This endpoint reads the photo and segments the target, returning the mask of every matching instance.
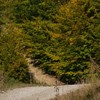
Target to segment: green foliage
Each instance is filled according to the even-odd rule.
[[[32,55],[32,59],[34,59],[34,65],[39,67],[46,71],[45,72],[55,76],[66,83],[75,83],[80,82],[86,79],[90,74],[89,70],[91,62],[91,57],[99,66],[100,62],[100,10],[99,8],[100,4],[99,0],[67,0],[20,0],[22,1],[18,0],[15,2],[12,1],[12,3],[9,9],[9,19],[15,24],[19,27],[20,27],[22,32],[21,33],[18,37],[17,36],[20,32],[17,32],[17,34],[13,34],[13,36],[9,35],[10,36],[5,37],[5,41],[8,41],[9,45],[6,42],[5,44],[1,43],[4,49],[4,47],[6,47],[2,54],[4,57],[2,61],[4,61],[4,65],[8,65],[12,64],[12,61],[17,61],[22,63],[23,59],[19,61],[20,56],[22,57],[23,51],[24,53],[23,48],[28,51],[27,52],[27,53]],[[4,56],[9,54],[8,51],[10,47],[10,55],[6,57]],[[21,70],[24,68],[19,65]],[[18,27],[17,31],[21,30]],[[22,33],[26,33],[23,36]],[[16,44],[18,44],[18,47],[16,47]],[[22,50],[22,53],[18,52]],[[23,63],[22,65],[26,68]],[[13,71],[16,72],[15,68]],[[10,45],[12,44],[10,43],[16,43],[14,44]],[[13,37],[17,37],[14,39]],[[7,70],[9,69],[4,68]],[[13,59],[8,59],[11,58]]]
[[[56,9],[55,11],[56,5],[56,3],[48,1],[49,0],[37,0],[39,1],[33,0],[34,1],[30,0],[23,0],[23,1],[15,3],[15,5],[13,11],[14,16],[13,20],[14,18],[16,22],[21,23],[19,22],[24,22],[26,20],[34,20],[34,17],[38,17],[39,16],[44,20],[51,19],[51,17],[53,21],[53,17],[52,14],[53,16],[56,12],[55,13]]]
[[[24,39],[25,39],[22,33],[21,34],[21,30],[14,26],[15,25],[9,24],[2,27],[5,27],[0,34],[0,68],[3,70],[5,78],[6,76],[10,78],[14,78],[16,80],[24,82],[28,82],[29,80],[28,67],[25,61],[25,58],[23,58],[24,52],[25,54],[24,47],[25,49],[24,44]]]
[[[5,74],[6,77],[7,75],[9,81],[10,78],[21,82],[28,83],[29,83],[30,80],[28,79],[30,79],[28,69],[28,67],[24,60],[20,59],[16,61],[16,63],[15,61],[13,65],[10,65],[8,70]],[[5,81],[7,81],[7,78],[5,78]]]

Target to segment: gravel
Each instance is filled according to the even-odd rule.
[[[50,99],[55,97],[56,95],[60,95],[64,94],[69,93],[76,90],[81,88],[85,86],[85,84],[80,84],[76,85],[69,85],[55,86],[43,86],[31,87],[17,88],[12,90],[8,90],[7,92],[0,93],[0,100],[50,100]]]

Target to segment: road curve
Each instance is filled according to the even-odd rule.
[[[8,92],[0,93],[0,100],[50,100],[50,99],[55,97],[58,93],[60,95],[64,94],[69,93],[78,89],[80,89],[85,86],[87,85],[84,84],[80,84],[76,85],[70,85],[56,86],[58,87],[52,86],[42,86],[38,87],[40,86],[34,87],[28,87],[22,88],[18,88],[11,90],[6,91]]]

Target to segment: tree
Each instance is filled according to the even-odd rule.
[[[20,29],[19,29],[13,25],[12,24],[8,24],[4,26],[2,27],[4,27],[1,33],[0,34],[0,68],[3,70],[5,78],[7,76],[10,80],[10,78],[14,78],[16,80],[24,82],[29,82],[29,80],[28,67],[24,57],[23,56],[25,52],[24,49],[25,45],[24,44],[24,39],[25,39]]]
[[[100,22],[100,13],[99,4],[100,6],[99,0],[68,0],[51,0],[53,1],[47,0],[23,0],[19,1],[13,2],[9,9],[9,19],[13,21],[11,22],[13,23],[19,27],[17,31],[13,33],[17,32],[18,37],[14,34],[12,36],[17,38],[13,39],[9,34],[9,38],[11,38],[12,39],[8,42],[10,47],[12,47],[11,55],[6,57],[8,57],[7,63],[9,64],[9,57],[10,59],[12,54],[13,55],[12,51],[19,53],[17,54],[18,58],[22,54],[18,52],[22,50],[23,50],[23,45],[21,45],[21,43],[25,45],[24,46],[25,50],[32,55],[32,59],[34,59],[34,63],[36,67],[37,66],[41,68],[46,72],[50,74],[58,77],[63,81],[66,83],[76,83],[80,81],[85,80],[90,75],[89,70],[91,63],[91,57],[99,66],[100,62],[100,56],[99,50],[100,52],[100,45],[99,47],[100,41],[100,30],[99,26]],[[20,44],[14,51],[15,47],[10,44],[11,42],[16,43],[13,45]],[[14,56],[13,62],[15,60],[19,62],[22,61],[18,59],[16,60]],[[21,28],[21,32],[20,36],[18,35],[19,32]],[[24,38],[28,38],[28,40],[24,40],[24,43],[23,40]],[[23,41],[21,42],[19,44],[20,38]],[[6,49],[4,54],[8,53]],[[13,40],[16,41],[16,42],[17,43],[13,42]],[[7,40],[8,36],[8,34],[6,38]],[[18,38],[18,41],[15,40]],[[6,46],[1,45],[4,47]]]

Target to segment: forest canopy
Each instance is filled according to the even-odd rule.
[[[34,64],[35,66],[40,68],[49,74],[55,76],[65,83],[69,83],[71,84],[79,82],[85,80],[91,76],[91,71],[89,70],[94,68],[94,70],[93,74],[97,76],[99,75],[97,69],[99,68],[100,70],[99,64],[100,66],[100,1],[98,0],[14,0],[6,0],[4,3],[4,0],[0,0],[0,68],[3,69],[6,74],[13,78],[23,82],[28,80],[27,68],[27,62],[25,62],[25,58],[24,55],[31,55],[30,57],[34,60]],[[19,73],[17,76],[17,72]]]

